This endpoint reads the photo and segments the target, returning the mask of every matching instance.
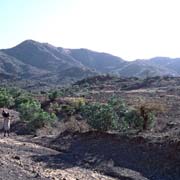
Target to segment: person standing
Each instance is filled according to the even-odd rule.
[[[10,131],[10,117],[8,116],[10,116],[8,111],[3,110],[2,113],[3,119],[4,117],[3,127],[4,133],[4,137],[6,137],[6,133],[9,137]]]

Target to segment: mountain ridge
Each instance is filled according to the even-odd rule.
[[[103,52],[99,52],[83,48],[78,49],[74,49],[59,47],[54,46],[48,43],[42,43],[32,40],[26,40],[21,43],[11,48],[7,49],[0,49],[0,74],[12,75],[21,79],[27,79],[31,80],[36,79],[40,81],[46,81],[54,83],[58,82],[59,83],[63,82],[63,84],[70,83],[81,79],[99,74],[112,74],[125,77],[131,77],[131,76],[143,78],[149,76],[180,76],[180,58],[158,57],[147,59],[139,59],[132,61],[127,61],[117,56]]]

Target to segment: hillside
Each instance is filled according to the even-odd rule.
[[[0,52],[0,73],[6,75],[8,75],[13,77],[13,79],[20,78],[24,78],[24,79],[28,78],[32,78],[32,79],[40,76],[48,74],[49,73],[45,70],[43,70],[39,71],[39,69],[31,65],[24,63],[20,61],[14,57],[7,54],[1,51]]]
[[[70,51],[70,55],[85,66],[91,69],[93,69],[97,71],[97,72],[104,73],[110,73],[114,70],[118,68],[122,68],[125,64],[129,64],[121,58],[114,56],[110,54],[105,53],[101,53],[93,51],[86,49],[72,49],[68,51]]]
[[[29,86],[33,87],[37,86],[41,82],[43,87],[59,86],[73,83],[84,78],[94,76],[100,74],[114,74],[118,76],[125,77],[139,77],[141,78],[155,76],[180,76],[180,58],[174,58],[174,59],[163,57],[157,57],[150,59],[144,60],[126,61],[121,58],[107,53],[103,53],[90,50],[86,49],[69,49],[60,47],[56,47],[47,43],[42,43],[35,41],[31,40],[27,40],[10,49],[4,49],[0,50],[0,67],[1,79],[14,84],[22,87],[26,87],[27,81]]]
[[[6,74],[10,71],[4,63],[9,63],[9,69],[11,64],[13,71],[10,73],[19,78],[18,80],[22,82],[26,79],[31,80],[33,85],[39,83],[39,81],[47,83],[50,85],[58,82],[61,84],[65,84],[90,76],[97,74],[77,61],[72,57],[62,48],[58,48],[53,46],[46,43],[40,43],[32,40],[28,40],[23,42],[15,47],[8,49],[1,50],[1,57],[3,64],[0,65],[2,73]],[[71,72],[71,74],[68,73]]]

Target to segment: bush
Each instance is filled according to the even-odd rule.
[[[22,94],[23,94],[23,90],[22,90],[18,88],[15,87],[13,88],[8,89],[9,95],[10,93],[12,97],[15,98],[16,98]]]
[[[30,99],[27,98],[23,99],[22,97],[21,101],[22,100],[20,104],[18,106],[18,111],[19,109],[21,119],[22,119],[28,123],[28,127],[32,130],[35,131],[36,129],[44,127],[45,125],[49,125],[50,124],[56,120],[56,115],[53,113],[49,114],[49,113],[42,110],[41,108],[41,104],[37,101],[34,100],[30,98]]]
[[[147,103],[145,104],[140,104],[138,108],[140,117],[141,117],[142,121],[142,130],[147,130],[153,126],[155,118],[155,113],[159,112],[157,111],[161,112],[159,111],[163,112],[162,111],[160,104],[158,107],[158,104],[153,104]]]
[[[86,118],[89,125],[95,129],[102,131],[105,131],[115,129],[116,127],[117,122],[118,118],[116,114],[113,111],[112,107],[107,104],[93,103],[95,104],[84,105],[81,110],[82,115]]]
[[[147,99],[140,98],[134,105],[134,107],[137,113],[141,120],[141,130],[147,130],[152,129],[155,124],[155,116],[157,116],[165,112],[167,107],[166,108],[166,104],[162,103],[163,102],[155,101],[154,99],[147,101]]]
[[[39,111],[35,113],[34,112],[34,117],[30,120],[32,121],[29,121],[28,125],[31,130],[34,131],[37,129],[41,128],[47,125],[51,125],[51,123],[53,123],[57,118],[55,114],[53,113],[50,114],[42,110]]]
[[[125,114],[125,118],[124,120],[128,126],[129,129],[142,129],[143,123],[143,119],[139,114],[137,110],[133,108],[129,108],[127,112]]]
[[[87,104],[83,106],[82,105],[81,112],[82,116],[85,118],[90,126],[97,130],[104,131],[111,130],[126,131],[130,129],[142,129],[143,123],[143,119],[140,115],[137,110],[129,107],[121,100],[117,98],[111,98],[106,104],[96,103]]]
[[[79,113],[82,106],[85,105],[85,99],[83,98],[78,98],[74,97],[76,98],[69,98],[59,105],[58,110],[59,114],[64,115],[62,116],[66,119],[69,119],[70,116],[74,115]]]
[[[72,105],[73,106],[75,107],[73,108],[80,109],[81,107],[81,106],[85,105],[85,100],[86,99],[82,98],[78,97],[80,98],[72,98],[70,102]]]
[[[17,98],[16,96],[15,103],[15,108],[17,108],[18,109],[21,104],[24,104],[29,102],[33,102],[34,100],[30,95],[26,94],[23,94],[19,95]]]
[[[1,88],[0,91],[0,107],[5,107],[9,108],[13,106],[14,106],[14,99],[10,93],[9,93],[7,89],[3,88]]]
[[[27,122],[28,126],[31,130],[35,130],[39,128],[43,127],[46,125],[48,125],[55,121],[57,118],[55,114],[46,112],[41,108],[41,104],[37,100],[33,99],[32,95],[21,90],[16,88],[6,89],[8,88],[0,88],[0,107],[6,107],[8,108],[12,107],[19,111],[21,120]],[[56,103],[53,107],[56,110],[58,108]],[[56,93],[53,93],[53,98],[57,97],[56,96]]]
[[[34,117],[36,114],[37,111],[38,113],[41,109],[41,106],[39,102],[35,101],[26,101],[28,102],[24,102],[20,104],[19,103],[18,110],[19,110],[21,119],[25,120],[26,121],[31,121]]]
[[[109,106],[111,106],[115,112],[118,116],[118,117],[122,117],[126,115],[125,114],[128,110],[128,106],[126,105],[124,101],[119,98],[112,97],[108,102]]]

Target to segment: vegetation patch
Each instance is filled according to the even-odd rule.
[[[81,114],[94,129],[102,131],[114,130],[123,131],[127,131],[132,129],[143,130],[147,130],[152,124],[154,120],[154,117],[150,109],[146,109],[147,116],[146,118],[143,117],[142,113],[139,112],[138,109],[126,105],[124,101],[118,98],[112,98],[106,103],[101,103],[97,102],[93,103],[89,103],[81,107]],[[147,125],[146,129],[144,129],[144,125],[147,117]]]
[[[13,89],[1,88],[0,91],[0,107],[12,108],[16,110],[20,113],[20,117],[22,121],[26,122],[28,127],[31,131],[36,131],[36,129],[38,129],[50,124],[56,120],[57,118],[55,114],[53,113],[49,113],[45,111],[41,108],[41,103],[37,100],[33,98],[32,94],[26,92],[18,89]]]

